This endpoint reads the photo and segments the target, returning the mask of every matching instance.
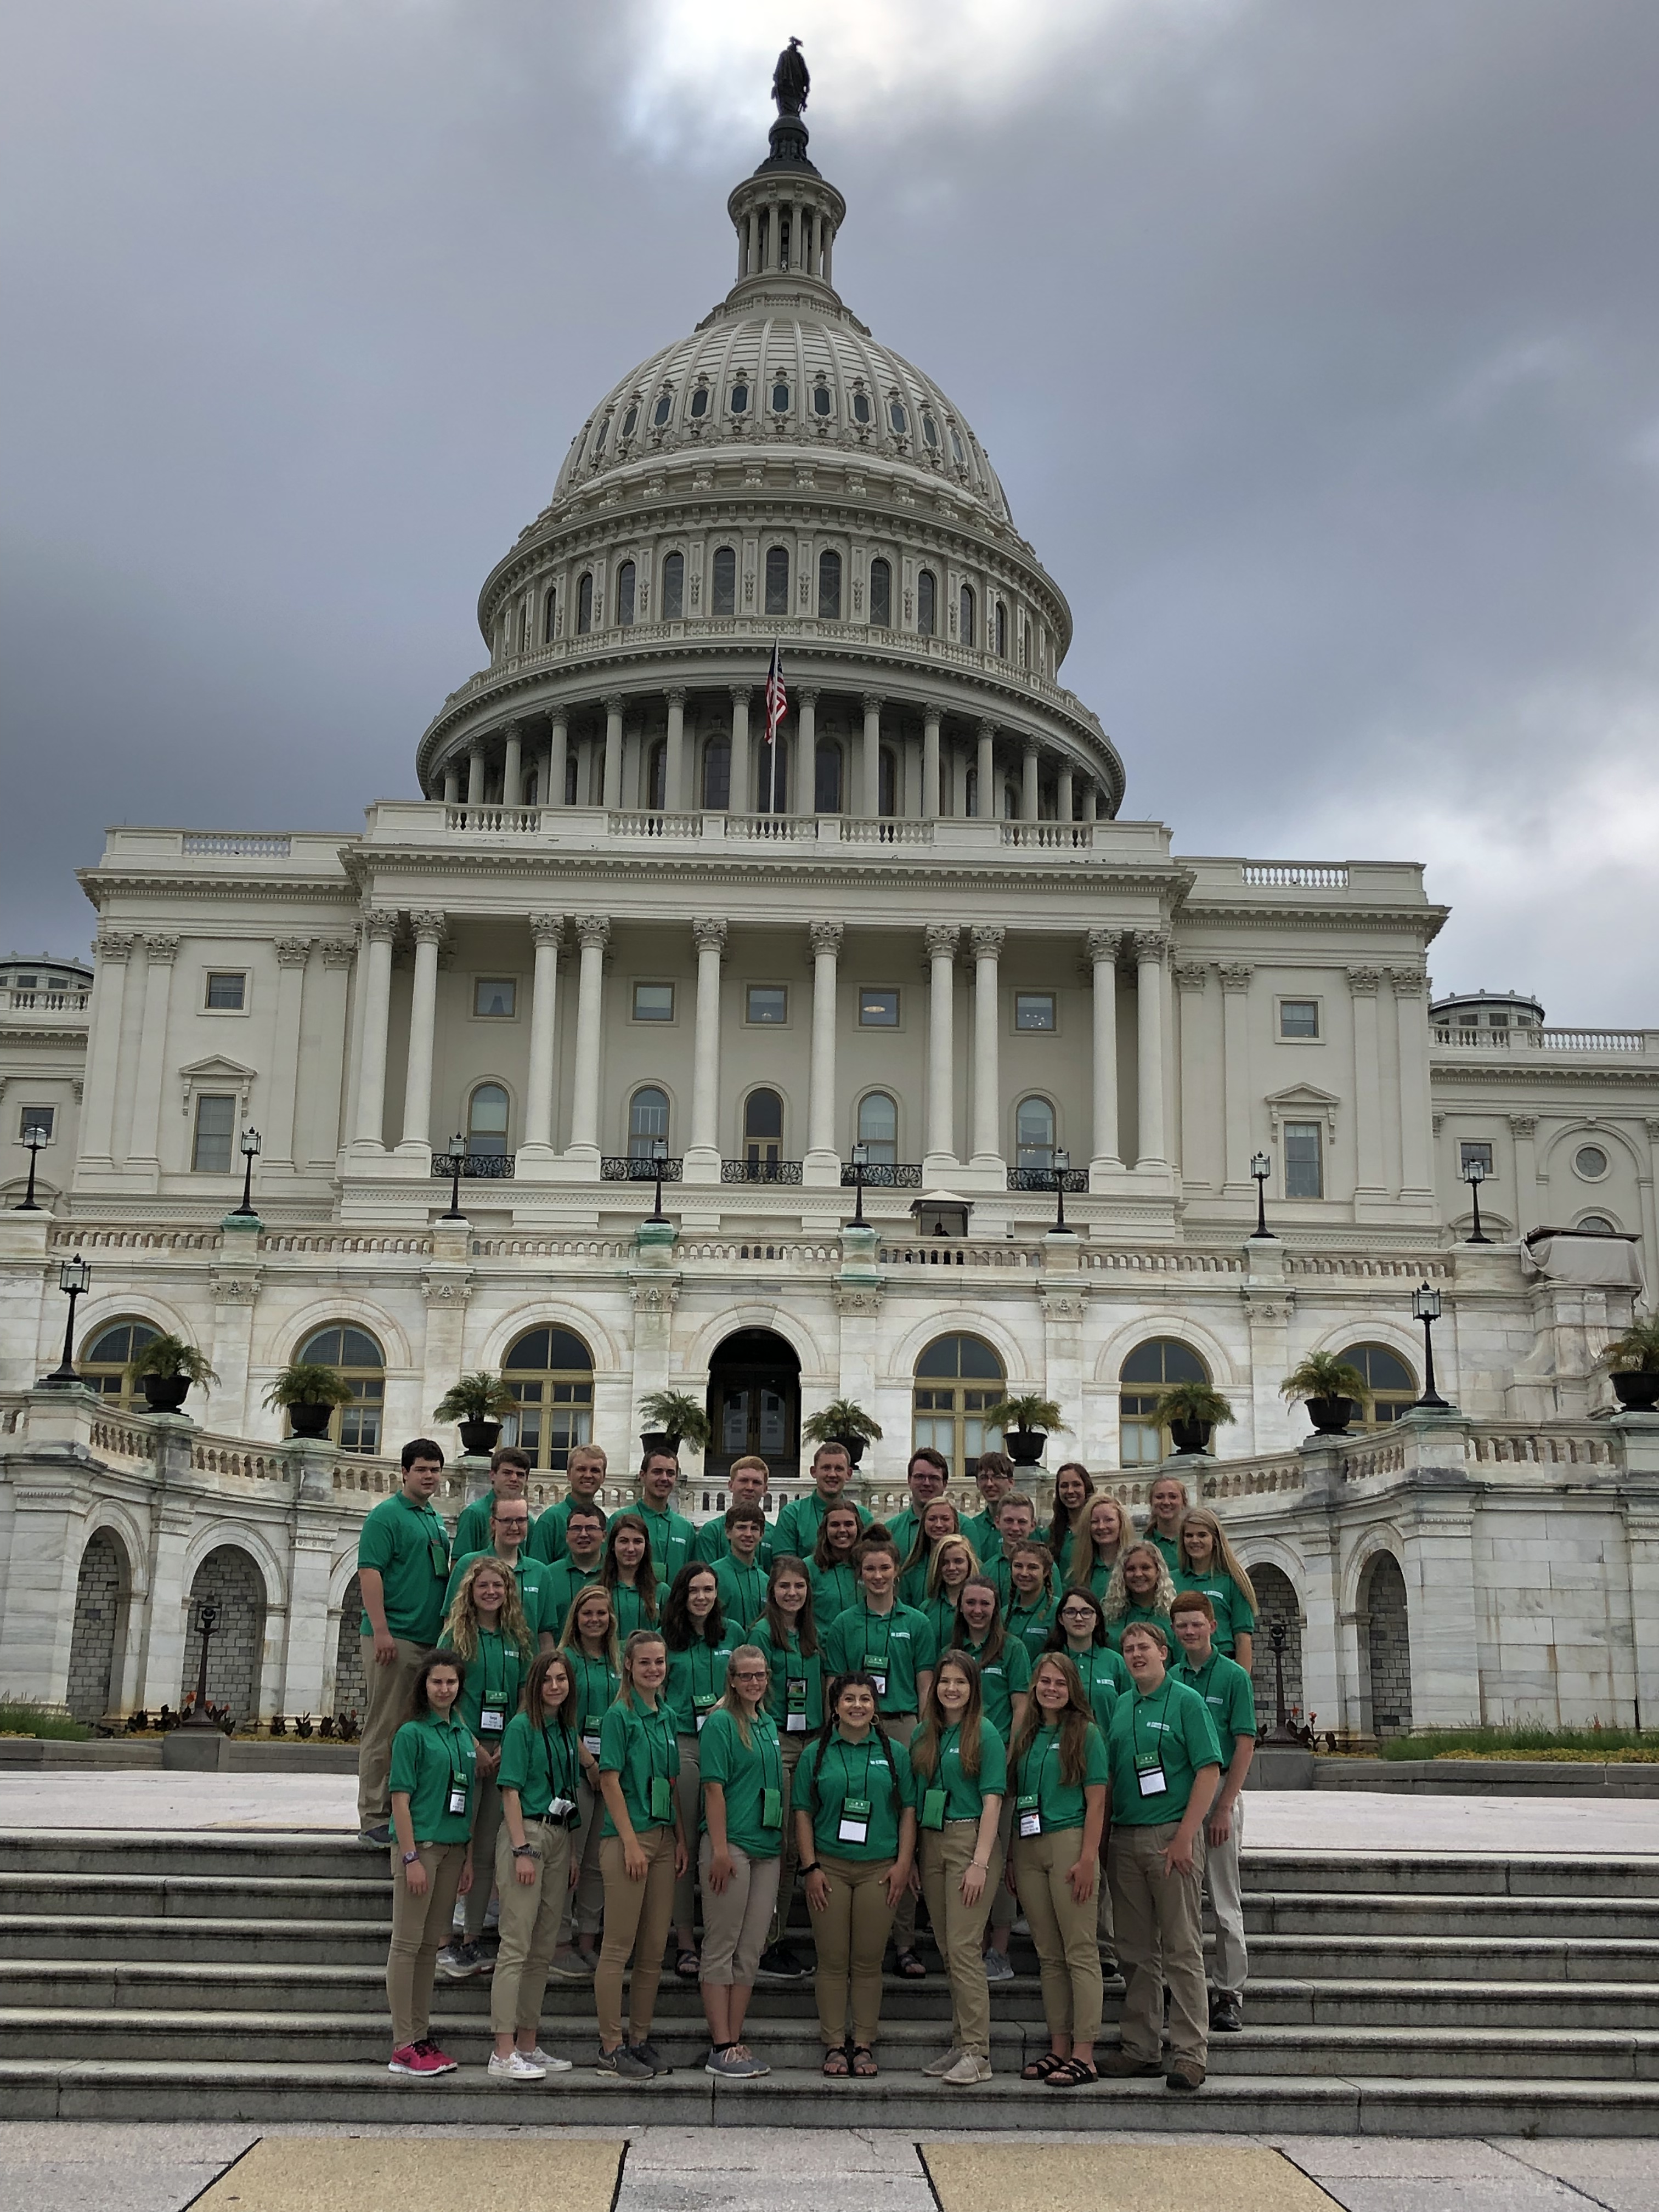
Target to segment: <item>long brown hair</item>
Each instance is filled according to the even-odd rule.
[[[678,1573],[661,1612],[660,1623],[670,1651],[685,1651],[698,1641],[714,1650],[723,1643],[726,1629],[717,1579],[710,1565],[698,1559],[686,1564]],[[715,1584],[714,1603],[700,1627],[691,1617],[689,1606],[689,1589],[697,1575],[707,1575]]]
[[[607,1527],[599,1577],[600,1584],[612,1594],[621,1583],[621,1573],[616,1556],[616,1539],[620,1531],[631,1528],[645,1539],[645,1553],[635,1571],[635,1588],[640,1596],[642,1618],[655,1623],[658,1617],[658,1582],[651,1546],[650,1531],[642,1516],[635,1511],[624,1511],[615,1516]]]
[[[942,1559],[947,1547],[954,1547],[966,1553],[969,1568],[968,1579],[972,1579],[977,1573],[981,1563],[971,1540],[957,1531],[939,1539],[933,1550],[929,1561],[925,1596],[930,1601],[943,1595]]]
[[[429,1717],[432,1711],[428,1688],[428,1678],[436,1668],[446,1667],[457,1674],[459,1685],[465,1686],[465,1667],[457,1652],[448,1649],[433,1649],[423,1654],[411,1679],[404,1715],[405,1721],[421,1720]],[[459,1690],[456,1704],[450,1708],[453,1716],[459,1703]]]
[[[953,1647],[941,1656],[928,1689],[918,1729],[908,1749],[912,1771],[931,1783],[939,1771],[944,1734],[953,1723],[945,1714],[937,1696],[939,1677],[948,1665],[963,1674],[969,1684],[969,1700],[960,1723],[958,1753],[963,1771],[976,1779],[981,1771],[983,1703],[980,1669],[973,1656]]]
[[[929,1500],[916,1517],[915,1531],[908,1554],[900,1563],[899,1573],[907,1573],[915,1567],[930,1563],[932,1555],[945,1538],[938,1537],[930,1544],[926,1533],[927,1516],[936,1507],[944,1507],[951,1515],[951,1528],[944,1534],[950,1535],[960,1534],[960,1516],[953,1501],[942,1495]]]
[[[824,1511],[813,1550],[812,1563],[822,1572],[828,1572],[841,1565],[851,1566],[856,1574],[855,1552],[863,1534],[863,1524],[859,1521],[858,1509],[848,1501],[839,1498]],[[828,1528],[831,1515],[842,1510],[851,1513],[857,1530],[853,1544],[844,1554],[830,1552],[828,1542]]]
[[[1090,1472],[1079,1462],[1064,1462],[1056,1471],[1049,1535],[1049,1547],[1057,1559],[1066,1534],[1073,1532],[1073,1524],[1060,1495],[1060,1478],[1067,1472],[1073,1472],[1081,1476],[1085,1495],[1079,1510],[1079,1527],[1086,1528],[1086,1517],[1091,1500],[1095,1493],[1095,1486]]]
[[[583,1604],[596,1598],[605,1601],[609,1617],[604,1640],[605,1659],[612,1673],[620,1673],[620,1660],[617,1639],[617,1622],[614,1600],[609,1589],[598,1583],[588,1584],[575,1594],[568,1607],[559,1641],[560,1649],[576,1654],[581,1653],[581,1639],[577,1619]]]
[[[775,1601],[775,1589],[779,1577],[787,1572],[795,1575],[805,1583],[806,1595],[796,1620],[795,1632],[802,1657],[816,1656],[819,1648],[810,1572],[806,1563],[795,1554],[779,1554],[775,1556],[769,1575],[764,1613],[769,1637],[775,1650],[781,1652],[787,1648],[790,1630]]]
[[[543,1686],[550,1670],[556,1665],[563,1671],[567,1685],[566,1696],[556,1711],[556,1717],[567,1729],[574,1729],[578,1700],[574,1674],[567,1654],[562,1650],[540,1653],[533,1662],[526,1678],[520,1708],[534,1724],[540,1725],[546,1717],[543,1705]]]
[[[495,1572],[505,1584],[499,1625],[501,1636],[526,1656],[533,1650],[535,1642],[528,1629],[513,1570],[504,1565],[493,1553],[485,1553],[469,1563],[446,1616],[442,1633],[451,1647],[469,1663],[477,1656],[481,1629],[475,1594],[477,1581],[485,1573]]]
[[[994,1599],[994,1608],[982,1655],[976,1657],[976,1666],[1000,1661],[1006,1644],[1006,1628],[1003,1618],[1000,1595],[994,1583],[988,1577],[976,1571],[970,1574],[958,1595],[951,1650],[963,1649],[969,1627],[961,1608],[961,1601],[971,1586],[987,1589]]]
[[[1035,1692],[1037,1679],[1043,1668],[1059,1669],[1067,1686],[1067,1703],[1060,1723],[1060,1763],[1062,1779],[1070,1787],[1082,1786],[1086,1769],[1087,1733],[1094,1724],[1093,1715],[1085,1693],[1080,1673],[1074,1662],[1062,1652],[1044,1651],[1033,1667],[1031,1692],[1023,1721],[1016,1732],[1010,1754],[1011,1774],[1018,1775],[1022,1762],[1041,1730],[1048,1725],[1048,1716],[1040,1705]]]

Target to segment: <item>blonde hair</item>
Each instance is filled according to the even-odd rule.
[[[525,1617],[514,1574],[492,1554],[485,1554],[469,1563],[447,1613],[442,1632],[450,1647],[469,1662],[477,1656],[481,1628],[475,1593],[477,1583],[483,1575],[493,1572],[504,1582],[504,1595],[500,1613],[500,1633],[527,1656],[535,1647]]]
[[[929,1559],[926,1584],[926,1597],[930,1600],[939,1595],[942,1584],[941,1563],[948,1549],[958,1549],[965,1553],[969,1562],[969,1578],[978,1573],[981,1565],[972,1541],[957,1531],[938,1539]]]
[[[1115,1566],[1101,1607],[1108,1624],[1121,1620],[1135,1602],[1128,1592],[1124,1571],[1127,1561],[1137,1553],[1150,1557],[1156,1564],[1158,1575],[1150,1609],[1167,1615],[1176,1591],[1164,1556],[1155,1545],[1143,1540],[1125,1546]]]
[[[1116,1516],[1117,1533],[1116,1542],[1120,1555],[1133,1535],[1133,1526],[1126,1509],[1115,1496],[1103,1490],[1087,1500],[1083,1524],[1073,1537],[1072,1559],[1067,1577],[1068,1587],[1085,1586],[1097,1562],[1092,1525],[1095,1510],[1103,1504],[1110,1505]]]
[[[720,1708],[731,1714],[745,1751],[752,1747],[749,1717],[743,1711],[741,1697],[731,1678],[731,1670],[741,1660],[757,1660],[767,1666],[769,1683],[769,1664],[762,1648],[751,1643],[743,1643],[733,1649],[729,1656],[726,1681]],[[763,1690],[757,1704],[757,1712],[764,1709],[767,1692]]]
[[[732,1462],[727,1472],[729,1477],[742,1470],[758,1470],[769,1485],[770,1466],[758,1455],[750,1455],[738,1458]]]
[[[1260,1609],[1249,1573],[1236,1555],[1214,1511],[1201,1506],[1190,1508],[1184,1513],[1177,1529],[1176,1541],[1179,1566],[1183,1572],[1192,1572],[1183,1542],[1188,1526],[1197,1526],[1207,1529],[1212,1536],[1214,1561],[1231,1577],[1253,1613]]]
[[[630,1633],[622,1650],[620,1668],[621,1681],[617,1701],[625,1703],[631,1710],[634,1706],[635,1686],[633,1671],[634,1662],[640,1650],[648,1644],[663,1647],[665,1657],[667,1649],[665,1638],[659,1629],[653,1626],[637,1629]]]

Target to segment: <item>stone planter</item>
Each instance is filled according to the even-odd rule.
[[[1659,1409],[1659,1372],[1641,1370],[1611,1373],[1609,1379],[1622,1409],[1630,1412],[1650,1413]]]
[[[287,1409],[291,1433],[295,1438],[320,1439],[325,1436],[334,1411],[333,1404],[328,1402],[302,1401],[290,1404]]]
[[[846,1435],[839,1435],[824,1440],[842,1446],[847,1451],[851,1467],[855,1468],[859,1466],[868,1441],[866,1437]]]
[[[459,1428],[464,1452],[467,1456],[486,1456],[492,1451],[501,1434],[501,1421],[490,1419],[476,1419],[459,1422]]]
[[[1304,1401],[1315,1431],[1322,1436],[1340,1436],[1346,1433],[1350,1424],[1359,1410],[1356,1401],[1346,1396],[1312,1397]]]
[[[1040,1431],[1012,1430],[1005,1432],[1004,1443],[1009,1457],[1017,1467],[1034,1467],[1040,1464],[1046,1447],[1047,1433]]]
[[[191,1387],[190,1378],[181,1375],[161,1376],[146,1375],[140,1378],[141,1387],[149,1410],[154,1413],[174,1413],[179,1411]]]
[[[1171,1438],[1176,1454],[1202,1454],[1207,1452],[1214,1426],[1213,1423],[1181,1420],[1170,1422]]]

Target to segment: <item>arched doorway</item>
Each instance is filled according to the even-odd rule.
[[[1401,1566],[1391,1553],[1379,1552],[1368,1565],[1361,1582],[1359,1607],[1360,1648],[1365,1672],[1364,1719],[1377,1738],[1410,1732],[1413,1726],[1413,1695],[1407,1590]]]
[[[705,1474],[717,1481],[723,1479],[734,1459],[753,1453],[765,1458],[775,1478],[796,1475],[799,1466],[799,1360],[784,1338],[768,1329],[740,1330],[723,1340],[711,1358],[708,1407],[714,1438],[705,1462]]]
[[[1258,1628],[1253,1645],[1252,1680],[1258,1724],[1270,1729],[1277,1723],[1277,1680],[1271,1633],[1275,1624],[1282,1624],[1286,1632],[1283,1656],[1286,1711],[1299,1725],[1309,1718],[1304,1710],[1302,1637],[1299,1605],[1294,1584],[1280,1568],[1265,1563],[1249,1565],[1249,1572],[1257,1599]]]
[[[99,1722],[112,1710],[115,1693],[117,1658],[123,1642],[130,1589],[129,1564],[123,1547],[108,1531],[100,1530],[90,1538],[83,1552],[77,1577],[66,1701],[72,1718],[83,1722]]]
[[[201,1644],[198,1624],[201,1604],[210,1599],[219,1608],[209,1654],[208,1703],[228,1710],[237,1726],[258,1717],[266,1604],[264,1579],[252,1557],[235,1545],[216,1547],[198,1566],[191,1589],[179,1702],[196,1690],[200,1664]]]
[[[362,1605],[359,1579],[354,1573],[343,1598],[337,1641],[332,1707],[334,1715],[356,1714],[360,1725],[366,1709],[366,1688],[361,1629]]]

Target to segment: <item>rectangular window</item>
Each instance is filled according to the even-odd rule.
[[[674,1018],[674,986],[671,983],[636,982],[634,987],[633,1018],[638,1022],[671,1023]]]
[[[1478,1016],[1471,1012],[1458,1014],[1457,1025],[1462,1028],[1472,1030],[1478,1027]]]
[[[1320,1036],[1319,1006],[1317,1000],[1286,999],[1279,1001],[1279,1036],[1287,1040],[1316,1040]]]
[[[1493,1152],[1492,1143],[1485,1141],[1462,1141],[1459,1147],[1460,1159],[1460,1172],[1466,1171],[1472,1163],[1478,1161],[1486,1175],[1490,1176],[1493,1170]]]
[[[1054,1032],[1057,1026],[1055,994],[1050,992],[1016,992],[1014,1002],[1014,1026],[1016,1030],[1031,1032]]]
[[[1284,1127],[1285,1197],[1289,1199],[1322,1199],[1322,1129],[1318,1122],[1286,1122]]]
[[[191,1164],[194,1170],[225,1174],[231,1170],[235,1125],[236,1099],[230,1096],[203,1094],[197,1100]]]
[[[477,1018],[513,1018],[516,1011],[516,980],[509,978],[477,978],[474,983],[474,1013]]]
[[[21,1108],[19,1131],[20,1139],[26,1139],[31,1130],[39,1129],[49,1141],[52,1137],[55,1121],[55,1108],[49,1106],[26,1106]]]
[[[246,975],[245,971],[209,971],[206,976],[204,1006],[208,1011],[246,1011]]]
[[[893,988],[866,988],[860,993],[859,1021],[860,1026],[894,1029],[899,1027],[899,992]]]
[[[783,986],[751,985],[747,988],[745,1020],[750,1025],[781,1025],[787,1019],[787,988]]]

